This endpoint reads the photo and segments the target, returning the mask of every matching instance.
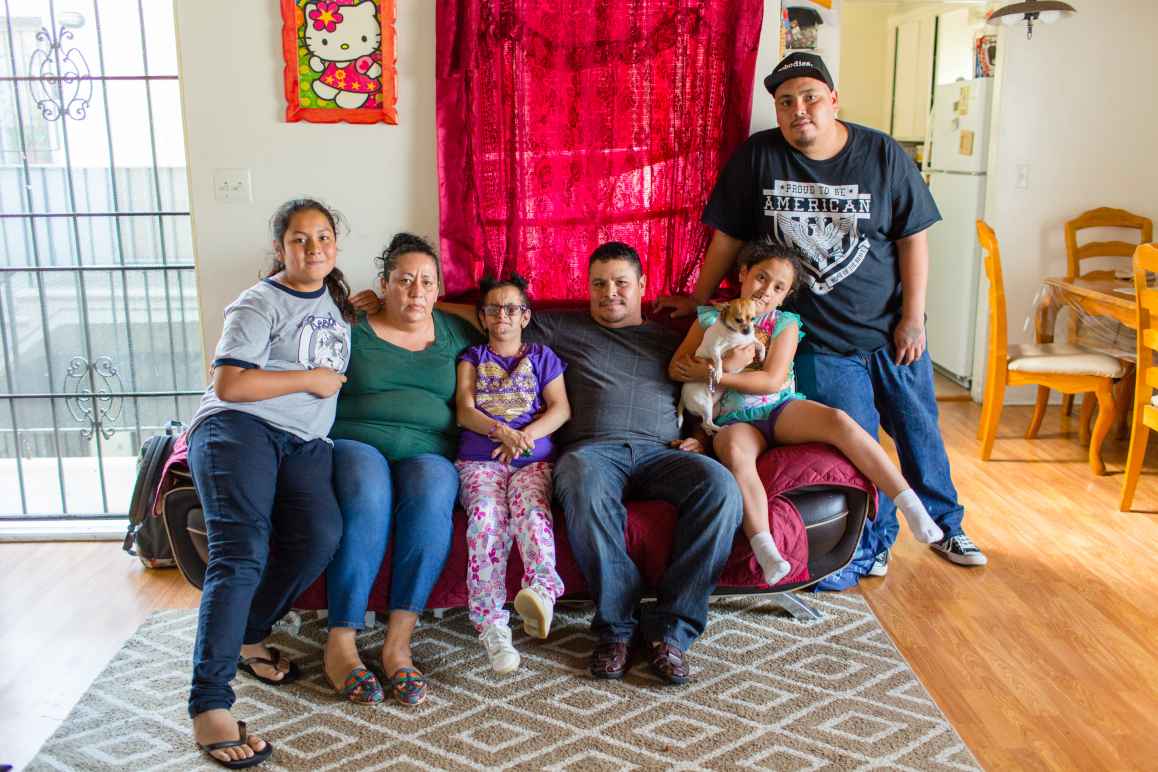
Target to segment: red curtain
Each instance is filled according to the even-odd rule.
[[[640,252],[648,279],[647,298],[692,288],[710,233],[698,220],[719,170],[748,132],[754,67],[762,19],[761,0],[437,0],[437,110],[441,243],[447,289],[452,295],[473,289],[485,271],[503,276],[516,270],[526,276],[537,299],[573,299],[586,297],[586,258],[598,244],[612,239],[629,243]]]

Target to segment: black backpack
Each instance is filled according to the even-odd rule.
[[[174,443],[184,427],[179,421],[172,421],[166,426],[164,434],[151,437],[142,445],[138,458],[137,475],[132,494],[129,510],[129,522],[123,548],[126,552],[139,558],[147,568],[170,568],[176,565],[170,541],[163,520],[152,513],[153,505],[165,464],[171,455]]]

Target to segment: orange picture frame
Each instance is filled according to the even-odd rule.
[[[287,122],[346,123],[366,124],[377,123],[397,124],[395,40],[395,0],[280,0],[283,27],[284,85]]]

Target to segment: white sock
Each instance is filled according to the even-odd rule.
[[[790,572],[790,564],[783,559],[770,533],[766,531],[755,534],[750,540],[750,545],[761,568],[765,583],[771,586],[775,584]]]
[[[902,513],[911,531],[919,542],[927,544],[937,542],[943,538],[943,531],[932,519],[919,498],[911,488],[903,491],[893,497],[898,510]]]

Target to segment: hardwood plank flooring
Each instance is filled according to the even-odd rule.
[[[972,403],[942,402],[941,419],[970,534],[991,558],[987,568],[967,569],[949,565],[902,532],[887,578],[864,580],[860,589],[908,661],[984,767],[998,769],[1138,769],[1152,767],[1158,757],[1158,577],[1153,568],[1158,546],[1158,456],[1151,456],[1139,486],[1135,505],[1149,512],[1119,513],[1117,507],[1126,443],[1108,438],[1104,452],[1110,475],[1097,479],[1088,472],[1085,449],[1077,443],[1076,419],[1061,419],[1051,406],[1038,440],[1021,440],[1031,408],[1006,408],[992,461],[980,463],[975,435],[980,408]],[[114,543],[0,544],[0,703],[0,763],[26,764],[111,657],[153,609],[196,606],[198,596],[175,571],[146,572]]]

